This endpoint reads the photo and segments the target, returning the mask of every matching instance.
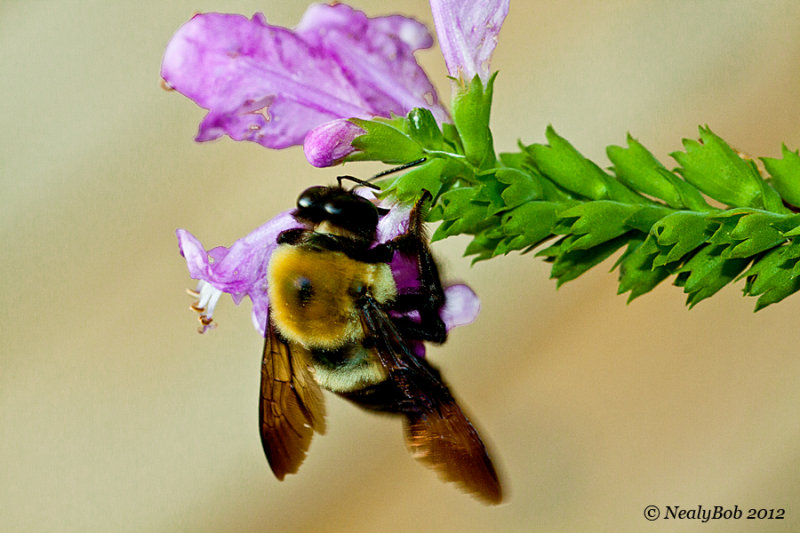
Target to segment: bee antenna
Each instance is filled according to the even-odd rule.
[[[385,170],[364,181],[368,182],[372,182],[372,181],[393,173],[401,171],[418,165],[426,161],[428,158],[422,157],[423,158],[389,169]]]
[[[352,181],[357,184],[352,188],[354,189],[359,186],[365,186],[376,190],[380,190],[380,187],[370,182],[393,173],[401,171],[411,167],[416,166],[426,161],[428,159],[423,157],[417,160],[389,169],[383,171],[365,180],[360,179],[349,175],[338,176],[337,179],[338,185],[341,189],[343,180],[347,180]]]
[[[336,177],[338,185],[342,189],[342,181],[347,180],[355,182],[356,184],[353,188],[360,186],[366,186],[376,190],[380,190],[380,187],[365,180],[360,179],[352,176],[346,175]]]

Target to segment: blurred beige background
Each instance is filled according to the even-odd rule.
[[[2,231],[0,418],[0,531],[781,531],[800,530],[800,332],[798,295],[756,314],[737,284],[688,312],[680,289],[667,284],[627,306],[608,263],[556,291],[545,264],[531,256],[510,256],[472,267],[459,255],[466,241],[456,239],[434,246],[449,276],[467,280],[483,298],[483,312],[476,324],[456,331],[447,345],[431,354],[488,439],[507,483],[507,504],[488,509],[437,478],[406,455],[398,421],[374,417],[329,396],[329,434],[316,440],[300,473],[279,484],[267,469],[258,437],[256,410],[261,341],[252,329],[248,307],[220,304],[217,330],[200,337],[184,288],[193,286],[175,244],[174,229],[187,227],[207,245],[226,245],[293,203],[301,188],[330,181],[340,170],[312,170],[298,148],[279,152],[229,140],[199,145],[192,141],[203,112],[182,96],[159,89],[160,55],[172,33],[196,11],[265,12],[270,22],[290,26],[299,21],[306,2],[195,0],[121,2],[63,1],[5,1],[0,8],[0,55]],[[541,143],[548,122],[588,156],[606,166],[605,145],[623,143],[628,130],[670,166],[668,155],[704,124],[750,155],[779,156],[781,143],[800,148],[800,4],[795,0],[764,2],[552,2],[515,0],[492,66],[500,71],[492,117],[497,149],[513,150],[518,139]],[[782,522],[645,521],[642,510],[648,505],[786,508]],[[372,16],[399,11],[432,22],[426,2],[355,1]],[[419,55],[446,101],[450,91],[438,50]],[[369,176],[378,166],[349,166],[346,171]]]

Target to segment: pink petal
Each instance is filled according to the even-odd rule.
[[[267,263],[272,252],[277,246],[277,237],[283,230],[301,226],[288,211],[275,217],[246,236],[236,241],[230,248],[218,247],[206,252],[199,241],[188,231],[181,229],[177,230],[180,250],[186,259],[191,278],[206,281],[216,288],[230,294],[237,300],[260,288],[265,277]]]
[[[191,278],[196,279],[207,279],[209,276],[208,263],[209,265],[208,255],[199,240],[194,237],[191,233],[183,229],[178,229],[176,233],[178,240],[180,254],[186,259],[187,265]]]
[[[414,106],[428,107],[437,117],[446,118],[431,84],[413,57],[414,49],[430,45],[430,37],[424,27],[415,21],[397,16],[372,19],[344,5],[313,5],[296,31],[269,25],[261,13],[249,19],[243,16],[212,13],[197,15],[178,30],[166,48],[161,74],[167,84],[208,110],[195,140],[204,141],[227,135],[236,140],[249,140],[271,148],[281,148],[300,144],[311,129],[338,118],[389,116],[392,112],[404,115]]]
[[[307,43],[290,30],[268,25],[262,14],[255,14],[251,20],[239,15],[211,13],[197,15],[178,30],[167,47],[162,65],[162,76],[170,86],[210,111],[198,133],[198,140],[208,140],[227,134],[236,140],[251,140],[269,147],[280,148],[300,143],[309,129],[317,124],[341,117],[368,117],[372,115],[368,105],[328,53]]]
[[[440,310],[440,315],[445,324],[448,331],[455,327],[470,324],[476,319],[480,309],[480,302],[478,297],[470,287],[464,284],[455,284],[445,288],[445,306]]]
[[[477,74],[485,83],[489,77],[489,62],[497,43],[497,38],[509,7],[509,0],[492,0],[476,1],[454,0],[430,0],[431,6],[440,46],[450,75],[468,83]]]
[[[384,243],[408,231],[410,211],[412,206],[409,204],[403,204],[395,203],[381,206],[390,208],[389,213],[382,217],[379,221],[377,232],[377,242]]]
[[[433,86],[413,55],[414,50],[430,47],[434,42],[424,25],[412,19],[397,15],[369,19],[363,12],[355,10],[344,4],[329,5],[315,4],[309,7],[296,31],[306,41],[326,50],[334,56],[360,93],[378,115],[387,116],[391,113],[405,115],[416,106],[430,109],[439,121],[447,120],[448,115],[442,106],[438,104],[438,97]]]

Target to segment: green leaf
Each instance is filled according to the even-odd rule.
[[[558,218],[556,214],[561,205],[548,202],[531,202],[520,206],[511,210],[502,217],[502,231],[505,237],[502,254],[514,250],[522,249],[538,244],[552,234],[553,226]]]
[[[688,211],[680,211],[666,216],[654,224],[650,232],[658,254],[653,260],[653,266],[658,267],[678,261],[691,251],[700,246],[713,234],[709,229],[710,224],[706,219],[704,214]]]
[[[705,200],[699,190],[671,172],[670,171],[658,169],[659,174],[660,174],[673,185],[680,196],[680,203],[690,210],[703,212],[707,212],[715,210]]]
[[[476,256],[473,260],[473,264],[478,261],[489,259],[497,255],[496,250],[501,240],[500,238],[489,237],[488,232],[481,232],[474,236],[465,249],[464,255],[467,256],[475,255]]]
[[[490,172],[476,175],[476,180],[481,186],[475,197],[475,201],[484,202],[488,205],[488,214],[493,215],[506,210],[506,205],[501,194],[506,187],[496,179],[495,172]]]
[[[501,196],[506,208],[510,209],[535,200],[542,199],[544,194],[542,183],[530,174],[514,168],[498,168],[495,174],[496,180],[502,184],[509,185],[502,191]]]
[[[498,155],[500,162],[506,167],[512,168],[528,172],[533,168],[528,163],[527,157],[524,152],[512,153],[505,152]]]
[[[446,160],[435,158],[427,161],[393,180],[390,185],[384,188],[384,192],[391,193],[395,195],[399,201],[407,203],[413,203],[421,194],[423,190],[429,191],[434,198],[437,196],[442,185],[441,178],[442,173],[446,165]]]
[[[630,228],[635,229],[645,234],[649,233],[654,224],[666,216],[674,213],[674,210],[660,205],[636,205],[636,209],[625,219],[625,224]]]
[[[491,133],[489,127],[489,122],[495,73],[488,81],[485,87],[477,75],[473,78],[468,86],[459,88],[452,100],[452,107],[454,123],[464,149],[464,154],[471,163],[478,168],[483,168],[493,165],[495,159]]]
[[[730,212],[717,215],[714,219],[729,218],[736,224],[730,231],[729,236],[732,245],[723,252],[723,256],[733,258],[746,258],[784,243],[787,239],[779,228],[784,227],[791,228],[792,224],[783,216],[761,211],[752,211],[743,213]]]
[[[672,154],[682,166],[675,173],[665,168],[641,144],[628,136],[627,147],[608,147],[614,177],[584,157],[550,127],[546,133],[548,145],[521,146],[518,153],[502,153],[497,161],[493,153],[483,86],[474,82],[460,94],[461,123],[437,125],[428,111],[417,110],[404,117],[357,122],[368,131],[356,143],[367,150],[361,157],[397,158],[401,164],[425,154],[426,161],[397,178],[390,178],[387,190],[403,201],[414,201],[423,189],[432,192],[435,200],[427,220],[440,222],[431,240],[459,234],[473,235],[464,253],[479,261],[514,251],[531,252],[553,264],[551,274],[560,285],[582,274],[623,248],[613,268],[619,268],[619,293],[629,293],[629,301],[648,292],[672,274],[676,285],[683,288],[691,307],[737,279],[745,279],[744,293],[758,297],[756,310],[798,291],[800,280],[800,215],[788,210],[780,193],[800,196],[800,155],[785,148],[783,160],[764,159],[775,189],[763,178],[752,160],[742,158],[710,130],[702,129],[700,142],[685,141],[686,153]],[[704,194],[732,206],[726,210],[710,206]]]
[[[570,249],[572,237],[565,237],[556,244],[559,253],[551,257],[553,264],[551,272],[551,278],[557,278],[557,286],[576,278],[609,257],[620,248],[626,244],[627,238],[623,235],[588,249],[580,249],[565,251]],[[555,249],[553,246],[542,252]]]
[[[682,287],[687,295],[687,305],[692,307],[704,299],[710,297],[738,276],[750,261],[746,259],[725,259],[721,254],[725,246],[705,245],[677,271],[678,276],[675,281],[675,285]]]
[[[414,108],[408,114],[406,118],[408,135],[420,145],[426,149],[439,151],[443,149],[444,144],[443,135],[433,115],[430,110],[422,108]]]
[[[679,208],[687,207],[683,201],[682,196],[672,181],[665,177],[663,173],[668,171],[654,156],[629,134],[627,138],[628,148],[617,146],[609,146],[606,153],[614,166],[613,168],[618,179],[633,189],[662,200],[672,207]]]
[[[556,134],[552,126],[548,126],[545,132],[549,145],[535,144],[526,147],[526,151],[530,154],[537,168],[546,176],[565,189],[587,198],[595,200],[606,199],[608,195],[607,181],[608,177],[598,166],[582,156],[574,147],[564,139]]]
[[[460,234],[476,234],[487,226],[497,225],[499,220],[488,216],[488,203],[475,201],[481,187],[463,187],[450,190],[442,194],[438,203],[441,207],[441,217],[443,221],[431,237],[432,242],[450,236]]]
[[[463,155],[465,152],[461,139],[455,125],[450,123],[444,123],[440,126],[442,127],[443,141],[445,146],[444,148],[454,154],[458,154]]]
[[[796,292],[800,289],[800,277],[794,271],[800,257],[800,243],[794,241],[793,243],[773,249],[757,262],[740,277],[747,277],[744,293],[753,296],[759,296],[756,305],[756,312],[769,304],[775,303]]]
[[[375,120],[354,119],[349,120],[366,131],[366,134],[356,137],[352,142],[352,146],[358,150],[349,156],[346,160],[378,160],[388,164],[403,164],[419,159],[423,156],[422,147],[404,132],[387,123]]]
[[[676,169],[687,181],[709,196],[729,206],[764,208],[763,181],[754,167],[746,162],[719,137],[707,128],[700,128],[700,141],[686,139],[682,140],[686,152],[675,152],[671,154],[683,168]]]
[[[790,151],[784,144],[782,147],[782,159],[766,158],[768,157],[761,158],[767,170],[771,176],[771,181],[777,191],[788,203],[796,206],[800,206],[800,156],[797,151]]]
[[[631,229],[624,221],[638,210],[640,206],[608,201],[594,201],[580,204],[565,210],[559,213],[559,225],[553,230],[557,233],[571,234],[576,237],[564,250],[568,251],[591,248],[625,233]]]
[[[540,172],[564,189],[593,200],[615,200],[630,203],[646,203],[646,200],[606,174],[601,168],[578,152],[570,143],[556,133],[552,126],[548,126],[545,134],[549,145],[534,144],[525,148]]]
[[[650,237],[645,239],[637,238],[631,239],[626,250],[614,266],[620,269],[618,295],[630,291],[628,302],[650,291],[672,273],[671,269],[663,266],[655,266],[653,262],[658,250]]]
[[[473,206],[473,200],[478,192],[479,188],[475,187],[461,187],[446,192],[441,195],[439,203],[441,205],[443,214],[442,220],[457,220],[461,217],[463,212],[471,210]]]

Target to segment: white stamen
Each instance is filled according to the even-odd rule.
[[[212,329],[217,326],[213,322],[213,313],[216,305],[223,292],[210,284],[203,280],[199,280],[196,291],[187,291],[192,295],[197,297],[197,301],[190,307],[199,314],[199,319],[201,326],[198,330],[201,334],[206,332],[208,329]]]

